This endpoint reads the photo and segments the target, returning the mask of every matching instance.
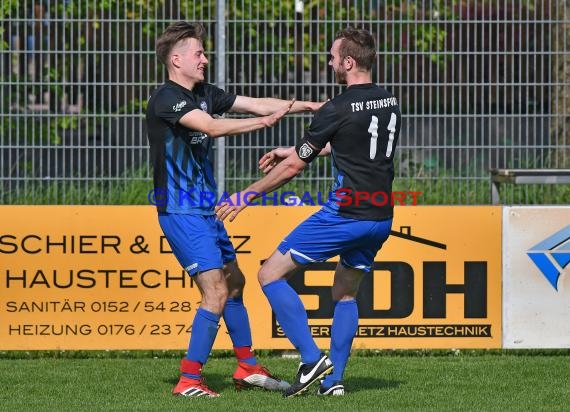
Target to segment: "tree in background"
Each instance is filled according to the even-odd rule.
[[[232,92],[250,95],[274,95],[318,100],[335,95],[338,89],[327,68],[328,48],[336,30],[349,24],[362,26],[376,34],[380,57],[374,75],[375,81],[389,85],[404,104],[407,114],[436,114],[495,115],[507,113],[553,113],[550,130],[560,148],[568,145],[570,130],[567,117],[560,111],[570,107],[568,67],[569,28],[567,24],[554,24],[552,33],[546,30],[528,32],[532,18],[568,22],[570,7],[567,0],[523,1],[484,0],[377,0],[315,0],[305,1],[257,0],[227,0],[226,5],[226,82]],[[151,88],[162,82],[164,75],[154,56],[154,39],[169,22],[181,19],[203,21],[210,35],[207,46],[210,58],[209,78],[212,82],[215,65],[215,1],[133,0],[27,0],[4,0],[1,5],[2,62],[0,66],[3,110],[30,113],[41,110],[58,116],[1,118],[1,130],[23,130],[22,122],[34,122],[33,136],[17,136],[23,140],[60,142],[62,131],[80,127],[82,121],[92,129],[116,115],[141,115]],[[570,156],[566,147],[551,159],[553,166],[568,167]],[[542,47],[549,44],[551,34],[554,53]]]

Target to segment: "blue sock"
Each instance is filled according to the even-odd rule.
[[[223,318],[234,347],[235,348],[249,348],[249,351],[245,350],[239,350],[235,353],[247,353],[252,355],[246,358],[238,357],[239,362],[244,362],[250,365],[256,365],[257,361],[251,350],[252,340],[250,325],[247,311],[243,303],[243,297],[237,297],[235,298],[228,298],[225,305],[223,313]]]
[[[221,316],[200,307],[197,311],[193,321],[188,351],[186,357],[188,360],[200,362],[201,364],[205,364],[208,358],[218,331],[218,323]]]
[[[330,358],[333,364],[333,372],[327,376],[322,383],[323,387],[328,388],[332,386],[334,382],[342,381],[345,368],[350,354],[352,343],[358,327],[358,308],[355,300],[349,300],[347,301],[340,301],[336,303],[331,331],[331,339]]]
[[[308,319],[306,311],[298,295],[288,283],[284,280],[278,280],[261,287],[264,293],[269,301],[279,323],[285,334],[291,342],[300,353],[302,363],[312,363],[318,361],[321,355],[321,351],[314,342],[308,326]]]

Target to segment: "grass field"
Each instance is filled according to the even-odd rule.
[[[371,356],[353,355],[347,368],[345,383],[348,393],[345,397],[317,397],[313,393],[292,399],[283,399],[280,394],[261,391],[235,391],[231,379],[235,363],[233,358],[217,357],[210,359],[204,370],[208,384],[223,395],[216,399],[190,399],[173,397],[170,392],[177,379],[178,357],[85,357],[81,358],[65,357],[0,358],[0,411],[36,410],[143,411],[342,411],[564,411],[570,410],[570,394],[568,383],[570,367],[570,353],[566,351],[541,354],[503,351],[499,352],[472,351],[467,353],[450,352],[434,356],[427,353],[410,355]],[[270,368],[272,372],[284,378],[293,379],[298,360],[260,355],[260,360]]]

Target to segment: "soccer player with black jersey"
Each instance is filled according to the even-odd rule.
[[[294,383],[283,393],[287,398],[305,392],[312,383],[322,379],[317,395],[344,395],[343,375],[358,324],[358,311],[355,299],[362,276],[370,272],[375,256],[389,236],[393,215],[393,207],[390,200],[394,171],[393,160],[401,126],[401,112],[396,98],[386,90],[372,83],[371,68],[376,58],[375,41],[368,31],[349,27],[338,32],[331,47],[329,64],[334,70],[338,83],[348,85],[344,92],[323,105],[318,111],[304,137],[295,147],[276,149],[260,158],[260,167],[267,175],[243,191],[252,195],[247,202],[237,203],[237,195],[233,195],[229,202],[215,208],[219,218],[232,220],[259,193],[275,190],[297,175],[318,155],[331,155],[335,180],[333,184],[334,195],[323,208],[303,222],[287,236],[260,269],[258,279],[283,331],[301,355],[301,362]],[[340,259],[335,272],[332,293],[335,304],[331,335],[330,359],[318,349],[310,333],[306,311],[299,297],[286,281],[286,275],[298,266],[326,260],[338,255]]]
[[[316,111],[322,103],[283,100],[272,98],[252,98],[234,95],[204,82],[204,73],[208,60],[205,55],[203,45],[206,30],[198,23],[177,22],[170,25],[159,37],[156,44],[157,57],[167,70],[168,80],[154,92],[149,100],[146,114],[151,155],[154,168],[154,189],[148,198],[157,206],[159,223],[177,259],[197,284],[202,295],[201,303],[194,317],[187,355],[181,362],[181,377],[173,391],[174,395],[215,397],[219,395],[204,384],[201,372],[213,345],[218,329],[218,323],[222,315],[230,335],[238,362],[233,378],[237,388],[260,387],[271,390],[284,390],[290,385],[273,376],[258,363],[252,351],[252,339],[248,316],[242,297],[245,278],[237,264],[235,251],[223,225],[215,216],[216,188],[212,164],[208,156],[214,138],[248,132],[272,126],[289,112]],[[259,116],[240,119],[214,118],[226,112],[250,113]]]

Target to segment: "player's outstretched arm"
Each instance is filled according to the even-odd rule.
[[[265,176],[261,179],[257,181],[241,192],[245,195],[239,199],[240,193],[231,195],[229,202],[224,202],[215,208],[216,214],[220,220],[224,220],[228,217],[230,222],[234,220],[238,214],[250,204],[255,198],[259,197],[264,193],[269,193],[282,186],[296,176],[306,167],[307,163],[299,158],[295,150],[291,154],[280,162]]]
[[[259,161],[259,167],[261,171],[265,174],[269,173],[273,168],[283,160],[295,152],[295,148],[296,147],[292,146],[287,148],[278,148],[274,149],[267,153],[262,156]],[[330,155],[331,151],[330,141],[320,152],[318,156],[326,156]]]
[[[216,137],[234,135],[245,133],[273,126],[284,116],[290,111],[296,100],[290,101],[281,101],[280,106],[268,114],[260,117],[255,117],[240,119],[214,118],[204,111],[197,109],[191,111],[183,116],[179,122],[187,128],[205,133],[211,137]]]
[[[281,107],[286,100],[274,98],[255,98],[238,95],[233,105],[229,111],[236,113],[244,113],[253,114],[257,116],[264,116],[269,114]],[[295,101],[290,109],[289,113],[310,112],[315,112],[326,102]]]

